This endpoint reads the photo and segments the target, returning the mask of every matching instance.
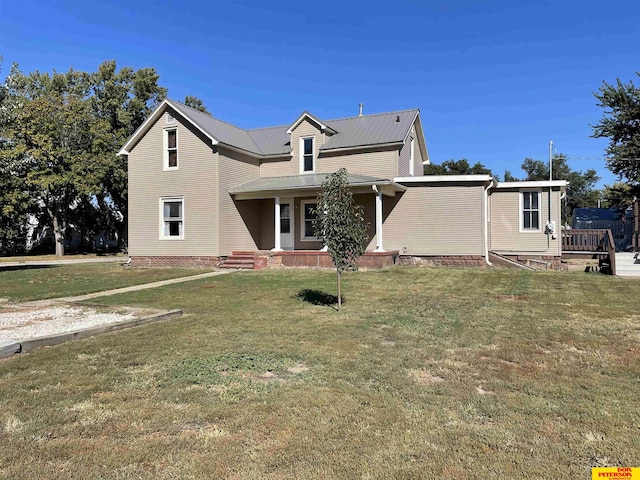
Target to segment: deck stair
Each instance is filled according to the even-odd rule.
[[[626,277],[640,277],[640,256],[638,253],[630,252],[618,252],[615,254],[616,260],[616,275]]]
[[[233,251],[232,254],[225,259],[220,267],[220,268],[225,269],[241,269],[250,270],[254,269],[255,261],[254,256],[255,252],[245,251]]]

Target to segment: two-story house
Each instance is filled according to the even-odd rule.
[[[316,198],[327,175],[345,166],[354,197],[364,208],[370,238],[363,264],[370,266],[390,265],[397,262],[412,263],[483,265],[489,262],[489,250],[509,256],[560,257],[560,241],[548,228],[549,219],[559,226],[561,198],[566,182],[497,183],[490,175],[448,176],[423,176],[423,163],[429,162],[419,109],[324,120],[304,111],[291,125],[245,130],[169,99],[163,101],[118,153],[128,156],[129,190],[129,252],[133,265],[217,265],[242,251],[250,265],[327,266],[331,263],[313,233],[312,222]]]

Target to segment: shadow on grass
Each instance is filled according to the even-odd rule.
[[[325,306],[329,306],[335,308],[334,306],[338,304],[338,297],[318,290],[310,289],[303,289],[296,294],[296,298],[297,298],[306,302],[314,305]],[[346,303],[345,302],[345,298],[343,297],[341,298],[342,304]]]
[[[31,265],[27,264],[23,265],[14,265],[4,266],[0,262],[0,271],[19,271],[23,270],[42,269],[57,268],[59,265],[44,265],[46,264],[38,265]]]

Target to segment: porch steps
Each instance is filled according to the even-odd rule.
[[[254,262],[255,264],[254,255],[255,252],[243,251],[233,251],[231,255],[226,258],[220,267],[220,268],[225,269],[246,269],[244,270],[254,269]]]
[[[640,277],[640,255],[632,252],[618,252],[615,254],[616,268],[616,275],[624,277]],[[637,254],[638,258],[635,258]]]

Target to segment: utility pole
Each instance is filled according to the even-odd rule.
[[[549,179],[551,182],[553,178],[552,175],[552,155],[553,145],[553,141],[550,141],[549,144]]]

